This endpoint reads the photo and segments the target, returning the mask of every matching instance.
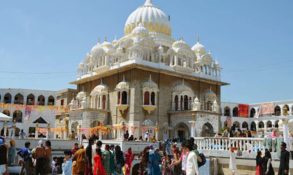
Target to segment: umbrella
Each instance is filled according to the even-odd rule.
[[[12,119],[12,117],[6,115],[0,112],[0,121],[11,121]]]

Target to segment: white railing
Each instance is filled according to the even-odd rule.
[[[257,150],[261,150],[261,151],[265,149],[263,145],[264,139],[262,138],[216,138],[217,137],[213,138],[208,137],[208,138],[201,137],[197,137],[195,138],[195,142],[197,145],[199,150],[222,150],[229,151],[231,147],[237,148],[237,149],[241,151],[245,151],[256,152]]]

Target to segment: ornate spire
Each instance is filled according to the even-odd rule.
[[[152,0],[146,0],[144,4],[146,6],[152,6],[153,4],[152,5]]]

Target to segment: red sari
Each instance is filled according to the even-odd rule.
[[[132,151],[127,151],[125,154],[125,175],[130,175],[131,168],[133,159],[134,159],[134,155],[133,155]]]
[[[98,154],[94,156],[94,168],[93,175],[107,175],[102,163],[100,155],[99,156]]]

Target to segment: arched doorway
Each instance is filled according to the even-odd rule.
[[[7,104],[7,103],[11,103],[12,99],[12,97],[10,93],[6,93],[4,96],[4,103]]]
[[[240,123],[238,121],[234,121],[236,122],[233,122],[233,126],[238,129],[240,129]]]
[[[234,107],[236,108],[233,108],[233,117],[238,117],[238,107]]]
[[[243,122],[242,125],[242,129],[244,129],[248,130],[249,128],[248,127],[248,123],[247,122]]]
[[[250,111],[250,118],[253,118],[255,115],[256,111],[253,107]]]
[[[263,121],[260,121],[258,125],[258,128],[264,128],[264,124]]]
[[[230,108],[226,106],[224,109],[224,116],[231,116],[230,112]]]
[[[250,130],[252,131],[256,131],[256,123],[254,122],[252,122],[250,126]]]
[[[38,105],[45,105],[45,97],[42,95],[38,96],[38,97],[37,101]]]
[[[278,106],[276,106],[274,110],[275,114],[275,116],[280,116],[281,114],[281,108]]]
[[[213,137],[215,135],[213,127],[210,123],[205,123],[202,128],[201,135],[203,137]]]
[[[24,98],[22,94],[18,93],[19,94],[15,95],[14,100],[14,104],[24,104]]]
[[[283,109],[283,115],[285,116],[289,115],[289,106],[288,105],[284,105],[282,111]]]
[[[48,105],[55,105],[55,100],[53,96],[49,96],[48,99]]]
[[[35,103],[35,96],[33,94],[29,94],[27,97],[26,104],[29,105],[34,105]]]
[[[185,123],[181,122],[182,123],[177,124],[175,128],[175,137],[179,139],[180,143],[181,142],[189,138],[189,129],[187,125]]]

